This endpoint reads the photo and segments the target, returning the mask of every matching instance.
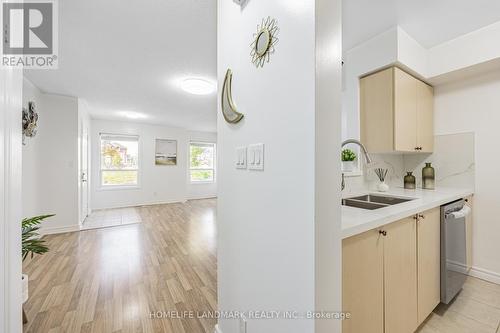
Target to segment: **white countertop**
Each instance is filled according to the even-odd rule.
[[[474,189],[440,188],[433,190],[424,190],[420,189],[412,190],[406,190],[402,188],[392,188],[387,192],[382,193],[380,192],[368,191],[344,194],[344,198],[348,198],[367,194],[371,193],[381,195],[389,195],[402,197],[415,198],[414,200],[403,203],[374,210],[370,210],[344,206],[342,206],[342,220],[341,227],[343,239],[368,231],[399,220],[420,212],[466,197],[474,193]]]

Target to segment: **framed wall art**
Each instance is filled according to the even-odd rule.
[[[169,165],[174,166],[172,165],[177,165],[177,140],[160,139],[156,139],[155,152],[155,165],[163,165],[167,166]]]

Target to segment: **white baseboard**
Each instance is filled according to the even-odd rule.
[[[216,324],[215,327],[214,333],[222,333],[222,331],[220,329],[218,324]]]
[[[195,200],[212,199],[217,198],[217,196],[215,195],[210,195],[208,196],[196,196],[188,197],[187,200]]]
[[[500,274],[498,273],[476,267],[472,267],[468,275],[490,282],[500,285]]]
[[[465,265],[462,263],[457,262],[455,261],[447,260],[446,262],[446,266],[447,270],[451,270],[451,271],[467,275],[469,271],[469,268]]]
[[[80,227],[77,223],[77,225],[64,226],[58,227],[41,227],[40,232],[41,235],[57,234],[64,233],[79,231],[80,231]]]
[[[106,207],[92,208],[92,212],[95,212],[101,210],[113,209],[128,208],[138,207],[145,206],[149,206],[160,205],[178,203],[184,203],[189,199],[177,199],[179,200],[165,201],[151,202],[145,203],[141,203],[124,205],[108,206]]]

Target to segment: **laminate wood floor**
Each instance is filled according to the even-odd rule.
[[[449,305],[444,305],[440,304],[421,326],[417,333],[500,333],[500,285],[495,284],[471,277],[469,277],[463,287],[463,289]]]
[[[24,327],[24,332],[43,333],[133,332],[212,333],[217,320],[205,317],[217,309],[216,288],[216,199],[190,201],[186,203],[151,206],[136,208],[142,223],[55,235],[45,236],[51,252],[26,261],[23,265],[24,273],[29,275],[29,299],[24,305],[29,321]]]

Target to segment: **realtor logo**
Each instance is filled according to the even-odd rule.
[[[3,0],[2,7],[2,24],[3,28],[2,45],[2,66],[46,69],[57,68],[57,13],[56,8],[57,4],[51,0],[23,2],[6,2]]]

